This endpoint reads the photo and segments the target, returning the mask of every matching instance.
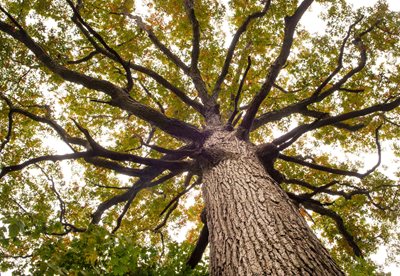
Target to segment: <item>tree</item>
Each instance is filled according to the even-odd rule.
[[[383,0],[373,7],[354,10],[344,1],[233,1],[224,4],[218,1],[144,1],[147,11],[140,16],[131,0],[2,1],[0,8],[1,116],[1,183],[0,249],[2,269],[41,274],[93,273],[98,274],[207,274],[207,266],[201,259],[209,241],[209,272],[213,275],[342,275],[344,271],[370,274],[377,270],[369,258],[379,245],[386,244],[394,255],[400,238],[396,225],[399,221],[399,184],[380,170],[382,145],[389,146],[395,155],[399,155],[399,104],[399,14],[390,10]],[[323,5],[326,28],[322,34],[310,34],[300,22],[312,5]],[[189,222],[194,225],[183,243],[174,242],[174,229]],[[361,161],[355,157],[361,153],[376,154],[376,164],[363,171]],[[225,43],[229,27],[232,32],[230,43]],[[329,252],[310,228],[318,232]],[[49,147],[49,141],[57,141],[57,147]]]

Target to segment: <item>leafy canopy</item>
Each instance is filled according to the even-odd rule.
[[[390,10],[383,0],[372,7],[355,10],[345,1],[275,1],[106,0],[2,0],[0,20],[0,123],[1,177],[0,194],[0,269],[41,274],[109,273],[138,275],[207,274],[204,261],[191,271],[185,265],[202,225],[199,216],[203,207],[200,193],[201,177],[197,163],[207,131],[216,126],[237,132],[238,136],[260,146],[273,142],[279,151],[277,161],[269,165],[269,171],[298,206],[304,216],[322,237],[334,258],[350,272],[365,270],[365,274],[374,273],[376,268],[367,258],[381,245],[388,245],[389,257],[399,255],[399,194],[398,171],[391,175],[381,162],[400,155],[399,94],[399,14]],[[305,11],[322,6],[325,25],[321,33],[310,33],[302,24],[304,17],[314,16]],[[177,235],[189,229],[183,242],[177,243]],[[361,157],[374,160],[368,168]],[[392,154],[383,156],[382,149]]]

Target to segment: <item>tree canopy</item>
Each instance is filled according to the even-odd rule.
[[[207,274],[207,260],[202,260],[193,271],[185,265],[194,248],[202,225],[200,214],[204,207],[200,191],[202,176],[197,160],[207,157],[201,148],[208,134],[218,127],[237,132],[237,137],[259,146],[268,172],[286,192],[324,243],[333,257],[347,272],[362,271],[372,273],[379,270],[369,257],[382,245],[387,246],[389,261],[393,261],[400,248],[399,215],[399,172],[389,173],[389,167],[382,167],[385,150],[394,161],[400,154],[400,90],[400,14],[390,10],[385,1],[356,10],[344,0],[263,1],[131,0],[1,0],[0,13],[0,206],[0,269],[41,274],[105,273],[141,275]],[[323,7],[321,32],[311,33],[301,23],[315,5]],[[183,241],[176,239],[180,233],[185,233]]]

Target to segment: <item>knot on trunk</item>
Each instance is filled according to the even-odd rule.
[[[277,170],[274,167],[274,163],[279,154],[279,150],[277,146],[271,143],[264,143],[266,144],[259,145],[257,148],[256,153],[258,157],[265,169],[268,174],[279,184],[284,180],[284,176]]]
[[[238,139],[235,134],[235,132],[231,132],[222,130],[218,130],[211,134],[205,142],[202,149],[199,160],[203,168],[208,167],[213,167],[222,161],[228,159],[236,159],[245,157],[251,155],[255,156],[255,152],[254,147],[250,144]]]
[[[270,143],[266,143],[258,146],[256,151],[257,155],[261,161],[268,160],[268,161],[273,163],[278,156],[279,152],[279,151],[278,147],[274,144]]]

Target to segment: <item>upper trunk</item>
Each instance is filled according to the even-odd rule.
[[[213,134],[206,142],[204,146],[209,162],[204,164],[203,173],[203,195],[206,207],[210,247],[210,269],[211,275],[343,275],[340,269],[334,262],[286,194],[266,172],[258,159],[253,145],[237,139],[233,133],[220,131]]]

